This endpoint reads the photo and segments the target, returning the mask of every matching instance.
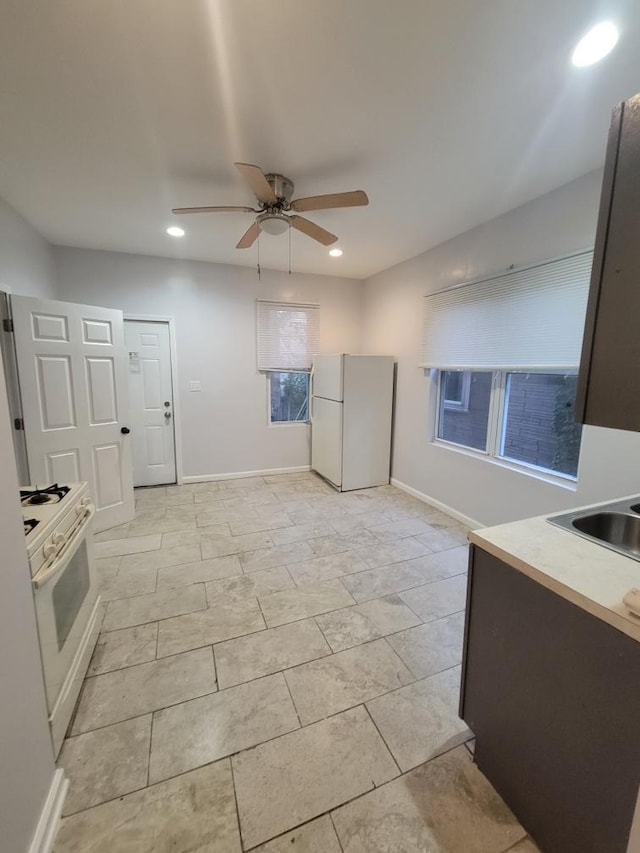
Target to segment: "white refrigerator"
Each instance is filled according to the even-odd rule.
[[[316,356],[311,374],[311,467],[341,492],[381,485],[389,483],[393,398],[394,360],[393,356],[380,356],[338,354]]]

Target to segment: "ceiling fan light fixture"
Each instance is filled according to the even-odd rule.
[[[584,35],[575,48],[572,55],[572,64],[577,67],[584,67],[594,64],[599,61],[611,52],[617,43],[619,36],[618,28],[610,21],[605,21],[595,26]]]
[[[334,257],[338,257],[342,256],[343,252],[340,248],[334,248],[329,251],[330,256]]]
[[[289,217],[282,213],[274,212],[267,212],[257,217],[257,222],[260,229],[266,233],[273,236],[281,235],[289,229],[290,225]]]
[[[178,226],[171,226],[166,229],[167,234],[173,237],[182,237],[186,234],[184,230]]]

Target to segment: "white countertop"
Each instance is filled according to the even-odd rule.
[[[629,613],[622,600],[624,595],[633,587],[640,587],[640,562],[585,539],[569,531],[553,525],[547,521],[548,515],[469,532],[469,541],[525,574],[542,585],[640,642],[640,620]]]

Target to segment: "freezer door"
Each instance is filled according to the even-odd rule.
[[[314,358],[312,374],[312,392],[314,396],[336,401],[343,401],[343,364],[344,358],[342,354],[334,355],[319,355]]]
[[[335,401],[316,397],[312,397],[311,420],[312,431],[311,442],[311,468],[338,488],[342,485],[342,424],[343,404]]]

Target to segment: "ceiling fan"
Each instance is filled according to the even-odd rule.
[[[235,165],[254,193],[259,204],[257,208],[246,206],[216,206],[176,208],[171,211],[175,214],[230,212],[255,213],[259,214],[254,222],[241,238],[236,247],[242,249],[252,246],[262,231],[272,235],[282,234],[292,227],[324,245],[329,245],[337,241],[338,237],[303,216],[298,216],[296,212],[368,205],[369,201],[366,193],[360,190],[348,192],[321,195],[290,200],[295,186],[290,179],[280,174],[269,173],[265,174],[258,166],[244,163],[235,163]]]

